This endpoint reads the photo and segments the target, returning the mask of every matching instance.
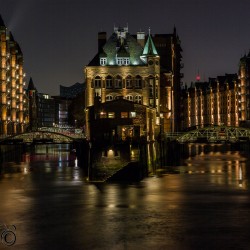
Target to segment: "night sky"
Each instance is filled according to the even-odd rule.
[[[83,68],[93,58],[97,51],[97,35],[99,31],[106,31],[110,37],[114,26],[129,26],[129,32],[133,34],[140,30],[147,33],[150,26],[151,34],[162,33],[172,33],[175,25],[181,41],[183,51],[184,77],[183,81],[188,84],[195,79],[198,70],[202,81],[208,78],[227,73],[237,73],[239,58],[250,51],[250,0],[125,0],[36,0],[0,0],[0,13],[8,29],[12,32],[15,39],[19,44],[24,54],[24,68],[27,75],[26,83],[31,76],[38,91],[54,95],[59,94],[59,85],[69,86],[75,83],[84,81]]]

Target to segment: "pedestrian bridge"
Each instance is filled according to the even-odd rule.
[[[72,143],[75,141],[80,140],[85,138],[83,133],[75,133],[64,130],[48,129],[42,128],[44,129],[39,129],[36,131],[32,131],[13,135],[0,138],[0,144],[15,144],[22,143],[26,144],[37,143]]]
[[[228,142],[232,143],[242,141],[249,141],[250,139],[250,129],[246,128],[238,127],[216,126],[209,126],[211,127],[206,127],[186,132],[180,133],[176,133],[174,137],[174,135],[166,134],[166,137],[173,140],[173,139],[181,143],[198,142]]]

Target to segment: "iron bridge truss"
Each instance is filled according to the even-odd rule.
[[[237,127],[217,126],[213,126],[215,127],[210,127],[200,128],[196,130],[190,131],[177,136],[176,137],[175,139],[180,143],[205,141],[206,142],[224,142],[222,141],[231,142],[246,141],[250,140],[250,129],[246,128]]]
[[[28,132],[11,136],[6,137],[1,140],[0,142],[5,143],[3,142],[16,143],[27,143],[25,144],[34,143],[72,143],[77,140],[82,139],[85,137],[81,134],[76,134],[72,133],[70,134],[62,133],[50,131],[34,131],[32,132]]]

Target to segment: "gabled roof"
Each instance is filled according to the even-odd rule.
[[[100,52],[98,52],[88,65],[89,66],[100,66],[100,57],[106,57],[107,59],[107,65],[116,65],[116,57],[129,57],[130,64],[133,65],[145,65],[145,62],[142,61],[140,57],[142,55],[143,47],[138,43],[136,38],[130,34],[131,33],[126,32],[126,36],[122,38],[118,36],[116,32],[114,32],[109,38],[105,44]]]
[[[148,39],[144,47],[143,54],[141,55],[146,56],[151,55],[155,56],[159,54],[158,53],[155,46],[151,36],[150,34],[148,37]]]
[[[118,50],[117,53],[117,57],[130,57],[130,53],[127,51],[123,43]]]

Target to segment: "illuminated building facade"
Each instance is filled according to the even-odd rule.
[[[90,120],[89,108],[94,105],[95,97],[99,96],[101,104],[118,99],[124,99],[142,105],[151,110],[154,110],[152,119],[149,121],[153,123],[147,127],[153,127],[152,133],[145,131],[145,124],[139,124],[139,136],[146,135],[147,140],[154,140],[157,133],[159,133],[160,121],[160,57],[155,47],[154,43],[150,34],[146,38],[144,32],[138,32],[136,36],[130,34],[127,27],[123,28],[118,28],[114,27],[114,32],[108,40],[106,38],[106,33],[102,32],[98,34],[98,53],[89,64],[85,67],[86,97],[86,121],[89,121],[86,125],[86,135],[90,138]],[[114,132],[118,135],[118,126]],[[128,124],[124,124],[124,129]]]
[[[239,109],[240,100],[238,78],[237,74],[227,74],[224,76],[219,76],[216,78],[209,78],[209,82],[197,82],[192,84],[190,88],[183,90],[183,106],[187,108],[184,109],[184,128],[199,127],[203,127],[209,125],[239,126],[239,118],[240,114]]]
[[[23,71],[23,55],[21,50],[18,44],[14,39],[11,33],[7,29],[0,15],[0,18],[0,84],[0,110],[1,108],[0,117],[0,134],[4,136],[17,133],[24,132],[29,122],[28,113],[28,104],[26,95],[24,89],[25,82],[24,81],[25,74]]]
[[[240,119],[241,125],[250,127],[250,52],[246,55],[240,59],[239,68],[239,74],[238,72],[239,78],[239,84],[240,102],[240,108],[239,106],[240,112]]]

